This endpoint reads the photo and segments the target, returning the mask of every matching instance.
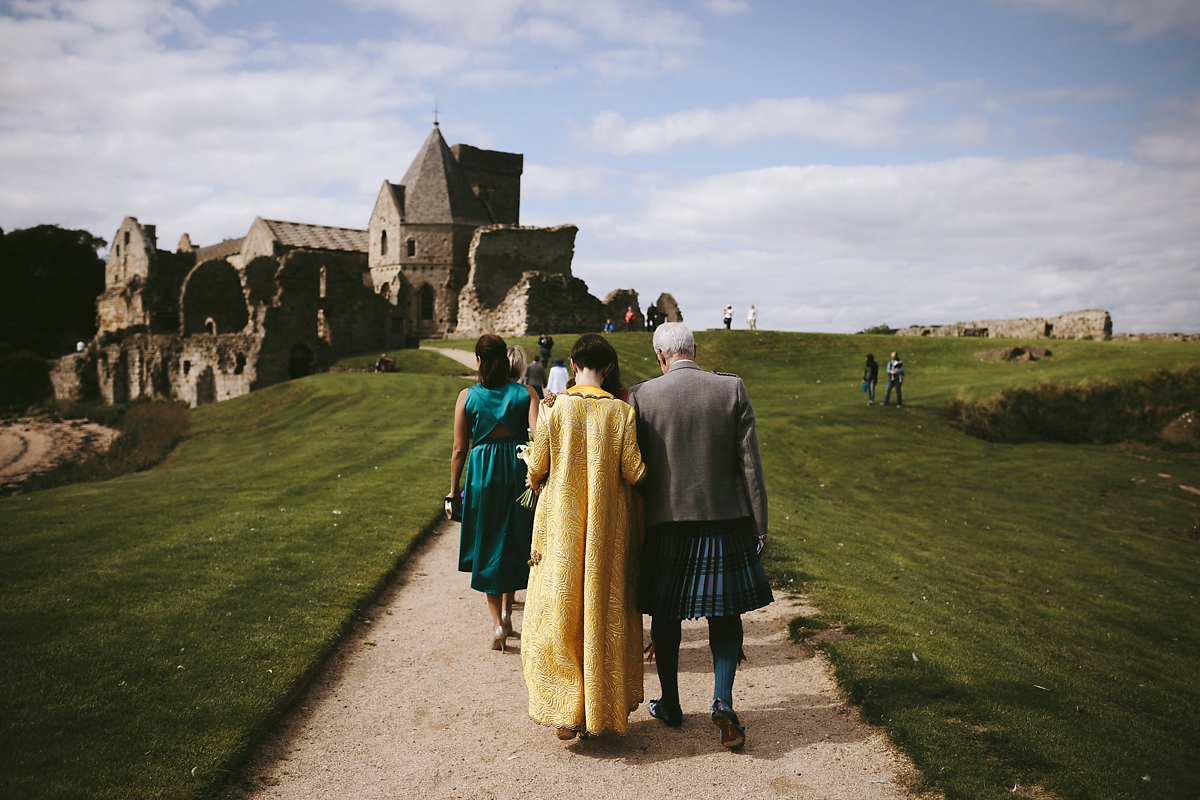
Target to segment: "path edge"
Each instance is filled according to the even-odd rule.
[[[356,601],[340,624],[309,664],[288,689],[251,727],[243,743],[214,771],[215,777],[205,786],[201,787],[195,796],[202,798],[219,798],[244,777],[244,770],[254,754],[262,747],[279,722],[328,665],[329,661],[338,651],[347,635],[354,631],[354,618],[390,590],[411,559],[430,539],[445,521],[445,512],[439,509],[400,553],[389,569],[382,573],[376,583]]]

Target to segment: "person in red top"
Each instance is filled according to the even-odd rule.
[[[636,317],[636,313],[632,307],[627,307],[627,311],[624,318],[627,326],[627,330],[631,332],[635,330]]]

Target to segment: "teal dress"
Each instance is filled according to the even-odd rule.
[[[459,571],[472,573],[471,588],[489,594],[499,594],[524,589],[527,585],[534,512],[516,502],[525,490],[527,467],[517,457],[517,446],[528,442],[529,395],[526,386],[510,381],[499,389],[487,389],[479,382],[467,390],[465,413],[470,423],[472,444],[467,465],[460,544]],[[489,435],[500,423],[515,435],[502,437]]]

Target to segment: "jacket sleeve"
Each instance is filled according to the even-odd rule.
[[[527,453],[527,460],[531,482],[534,486],[538,486],[547,476],[549,468],[550,431],[552,412],[552,408],[544,399],[541,403],[536,434],[535,438]]]
[[[743,382],[739,378],[737,386],[737,406],[738,448],[741,461],[747,495],[755,521],[758,535],[768,535],[768,507],[765,483],[756,429],[756,418]]]

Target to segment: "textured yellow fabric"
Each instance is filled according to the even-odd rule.
[[[543,400],[536,438],[530,452],[530,474],[535,483],[547,478],[536,509],[533,538],[536,564],[531,567],[523,619],[521,650],[531,718],[542,724],[596,733],[607,730],[628,731],[628,715],[643,701],[642,624],[636,605],[637,565],[640,537],[635,530],[636,510],[631,487],[646,475],[637,442],[634,410],[596,388],[584,387],[555,396],[552,407]]]

